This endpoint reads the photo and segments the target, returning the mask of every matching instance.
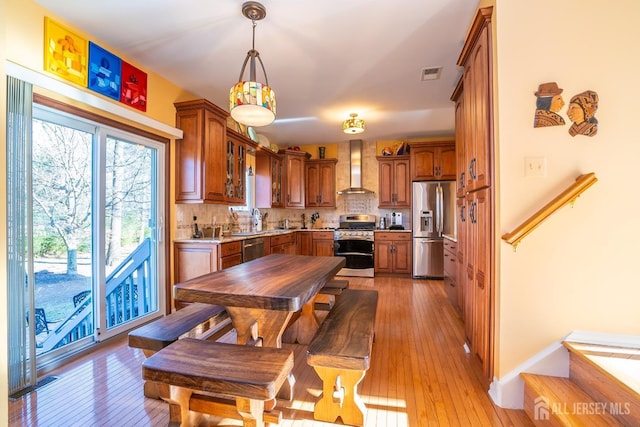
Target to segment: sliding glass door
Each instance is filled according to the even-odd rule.
[[[31,171],[32,183],[32,225],[33,253],[30,259],[34,275],[25,288],[30,332],[35,335],[36,354],[41,363],[56,358],[68,351],[106,338],[142,322],[146,317],[157,315],[164,302],[159,287],[161,280],[157,258],[160,246],[157,225],[162,223],[163,185],[164,146],[160,143],[84,120],[43,107],[34,106]]]

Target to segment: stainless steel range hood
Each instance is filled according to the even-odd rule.
[[[362,152],[363,151],[362,146],[363,143],[361,139],[356,140],[350,140],[350,187],[336,192],[340,195],[359,194],[371,194],[375,193],[371,190],[366,189],[362,187],[362,161],[363,157]]]

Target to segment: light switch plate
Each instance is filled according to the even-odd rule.
[[[546,157],[525,157],[525,176],[546,176]]]

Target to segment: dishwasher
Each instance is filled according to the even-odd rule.
[[[264,256],[264,237],[258,237],[256,238],[251,238],[243,240],[242,250],[243,262],[251,261],[252,260]]]

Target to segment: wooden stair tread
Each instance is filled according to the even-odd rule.
[[[523,373],[521,374],[526,386],[530,388],[533,393],[532,400],[541,397],[548,399],[550,417],[558,421],[560,425],[573,426],[579,426],[608,427],[621,425],[608,411],[606,406],[597,402],[569,378]],[[535,422],[536,420],[531,415],[531,408],[527,408],[527,403],[534,404],[525,400],[525,410]]]
[[[628,388],[628,391],[635,394],[640,400],[640,349],[634,349],[601,345],[588,344],[569,342],[566,341],[562,343],[569,351],[580,357],[600,371],[606,376],[619,383],[623,387]]]

